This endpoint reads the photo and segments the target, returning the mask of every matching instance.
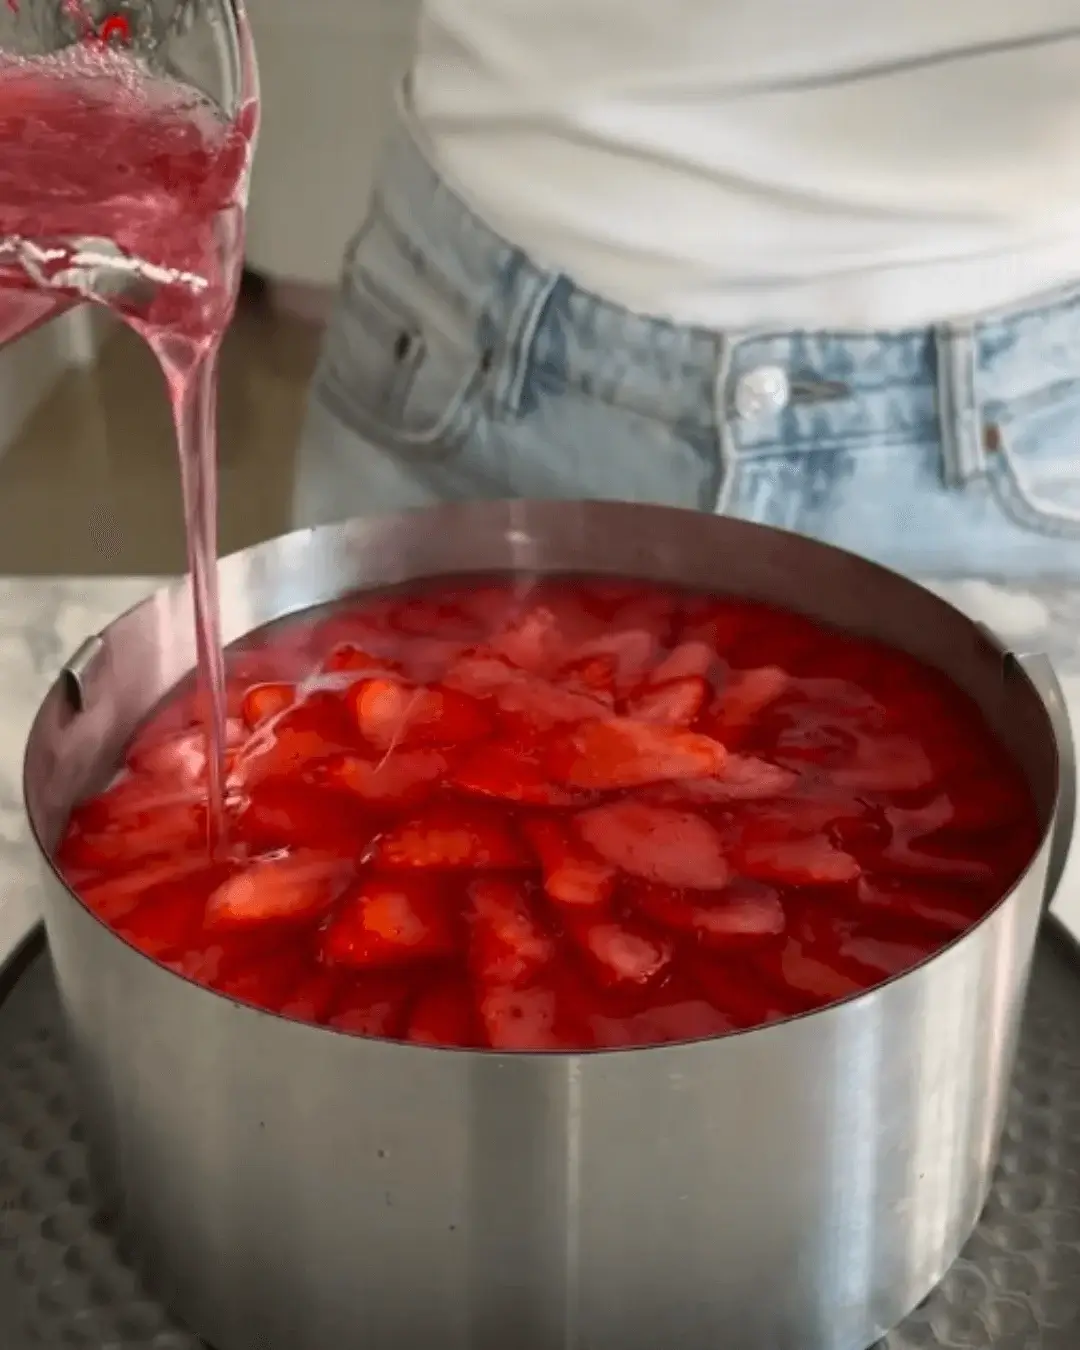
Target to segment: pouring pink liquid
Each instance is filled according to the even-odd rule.
[[[259,109],[250,101],[230,123],[188,87],[153,79],[134,61],[96,39],[44,58],[0,58],[0,341],[8,340],[86,297],[109,307],[142,335],[162,365],[176,428],[196,626],[197,656],[207,702],[211,845],[221,843],[225,709],[217,588],[217,387],[219,346],[234,310],[242,265],[246,182]]]

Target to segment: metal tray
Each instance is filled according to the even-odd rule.
[[[58,998],[40,932],[9,962],[0,979],[0,1347],[4,1350],[205,1350],[149,1295],[115,1236],[109,1216],[96,1209],[89,1187],[83,1141],[70,1078]],[[926,1347],[1007,1350],[1075,1350],[1080,1344],[1080,948],[1051,920],[1040,942],[1003,1146],[991,1199],[964,1254],[933,1295],[875,1350],[922,1350]]]

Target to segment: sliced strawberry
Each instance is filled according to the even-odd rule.
[[[858,738],[864,727],[856,718],[835,717],[823,712],[804,712],[801,708],[787,715],[785,726],[781,721],[772,738],[771,753],[778,763],[799,772],[816,771],[827,781],[831,781],[831,772],[834,767],[851,762],[856,752]]]
[[[163,887],[116,925],[116,932],[145,954],[159,961],[174,956],[198,944],[203,924],[206,896],[202,889],[182,884]]]
[[[801,935],[812,951],[830,962],[859,975],[869,987],[891,978],[921,962],[939,946],[938,941],[926,934],[909,933],[904,939],[873,934],[858,917],[837,914],[816,908],[805,913],[800,924]]]
[[[744,882],[737,882],[725,891],[707,896],[655,886],[641,886],[632,894],[637,908],[650,919],[668,929],[694,937],[706,946],[724,948],[775,939],[785,932],[786,917],[778,892],[770,887]]]
[[[705,644],[694,640],[682,644],[666,656],[646,677],[641,686],[628,703],[628,713],[639,720],[677,726],[690,726],[698,717],[709,698],[711,691],[709,680],[717,665],[717,655]]]
[[[297,690],[294,684],[280,682],[252,686],[245,694],[242,711],[243,720],[247,727],[253,731],[262,725],[283,713],[296,703]]]
[[[220,886],[210,897],[206,907],[205,923],[208,929],[218,931],[314,919],[328,910],[348,883],[351,869],[339,858],[308,850],[301,850],[293,853],[261,859],[251,863]]]
[[[785,885],[806,886],[822,886],[845,885],[858,879],[863,869],[855,858],[837,848],[823,835],[794,839],[743,843],[735,847],[732,860],[737,870],[748,876]]]
[[[554,903],[572,908],[591,908],[604,905],[612,898],[617,878],[616,868],[599,857],[571,833],[562,822],[547,817],[535,817],[522,821],[522,829],[540,859],[544,874],[544,887],[548,896]]]
[[[838,788],[855,792],[901,793],[918,791],[931,785],[936,776],[932,760],[917,740],[907,735],[880,736],[874,737],[864,734],[857,737],[854,756],[846,763],[833,768],[830,773],[830,780]]]
[[[216,991],[238,1001],[250,1004],[268,1011],[279,1012],[302,977],[307,954],[295,949],[285,949],[233,969],[212,983]]]
[[[738,1029],[739,1023],[712,1004],[687,981],[676,976],[652,994],[643,1006],[630,1008],[590,1006],[583,1019],[597,1045],[608,1049],[640,1047],[712,1039]]]
[[[607,790],[640,786],[673,779],[685,780],[715,776],[722,771],[726,760],[725,748],[712,738],[674,728],[641,722],[628,718],[613,718],[584,723],[554,742],[547,757],[548,768],[557,782],[582,789]]]
[[[708,683],[700,676],[688,676],[656,687],[652,687],[635,696],[628,705],[628,713],[639,721],[657,723],[662,725],[689,727],[697,719],[710,694]]]
[[[702,953],[689,956],[689,968],[694,980],[712,1004],[731,1020],[737,1028],[748,1029],[786,1020],[806,1010],[806,1000],[778,983],[772,983],[755,967],[731,961],[717,961],[713,956]]]
[[[558,672],[557,682],[576,692],[583,693],[612,707],[615,701],[618,666],[616,656],[609,654],[581,657],[570,662]]]
[[[146,811],[130,810],[99,823],[104,812],[89,810],[85,821],[78,812],[59,852],[60,865],[69,868],[114,870],[159,858],[175,856],[206,848],[208,840],[208,818],[205,803],[199,799],[155,805]],[[102,801],[91,804],[96,808],[101,807]]]
[[[847,956],[875,972],[882,983],[920,964],[938,950],[940,944],[934,939],[919,940],[911,939],[905,941],[869,934],[857,934],[846,940],[842,949]]]
[[[233,785],[248,787],[275,777],[294,777],[318,761],[357,749],[357,735],[341,697],[328,691],[317,691],[293,706],[268,726],[255,733],[236,756],[230,776]]]
[[[798,775],[790,770],[752,756],[730,754],[715,783],[718,793],[731,801],[757,801],[785,796],[794,790],[798,782]]]
[[[467,653],[453,663],[444,674],[443,683],[448,688],[457,690],[478,699],[486,698],[505,685],[518,679],[521,673],[507,660],[494,654]]]
[[[651,791],[650,799],[662,804],[710,804],[721,805],[734,802],[761,801],[785,797],[795,789],[799,781],[797,774],[761,759],[739,754],[729,754],[719,777],[661,785]]]
[[[352,755],[335,756],[320,763],[315,770],[314,781],[350,793],[371,806],[416,806],[428,799],[449,772],[449,761],[443,752],[431,749],[400,750],[375,758]]]
[[[272,780],[254,786],[240,808],[235,827],[236,836],[253,848],[266,852],[282,848],[311,849],[333,854],[343,859],[357,859],[365,853],[376,833],[376,828],[367,817],[363,804],[347,794],[288,780]]]
[[[856,894],[858,909],[869,917],[877,917],[907,925],[913,924],[951,936],[965,932],[981,919],[987,908],[977,899],[957,889],[946,886],[937,888],[910,880],[863,876],[858,883]]]
[[[201,985],[212,987],[233,965],[235,956],[231,945],[218,940],[208,939],[207,934],[200,927],[194,936],[180,946],[157,956],[161,964],[178,974]]]
[[[370,674],[385,673],[397,673],[400,669],[400,664],[384,656],[375,656],[361,646],[351,643],[345,643],[335,647],[319,668],[322,674],[340,674],[351,672]]]
[[[320,1024],[327,1021],[341,994],[343,985],[341,973],[327,969],[318,969],[309,973],[294,986],[281,1004],[280,1010],[283,1015],[301,1021]]]
[[[717,668],[718,658],[715,648],[704,642],[692,640],[683,642],[666,655],[649,673],[644,682],[643,688],[658,688],[668,683],[698,678],[708,681]]]
[[[493,690],[492,697],[504,726],[515,733],[545,732],[558,727],[571,726],[593,719],[610,716],[610,708],[591,695],[553,685],[538,677],[518,674]]]
[[[450,776],[449,782],[455,788],[475,795],[536,806],[572,806],[581,802],[583,796],[552,785],[541,766],[538,753],[526,743],[509,742],[483,744],[472,752]]]
[[[197,786],[179,784],[148,776],[135,776],[125,770],[109,787],[96,796],[78,804],[72,814],[72,824],[93,833],[121,818],[127,819],[174,806],[194,805],[205,802],[205,790]]]
[[[638,686],[655,659],[660,645],[658,633],[648,628],[624,627],[605,632],[577,647],[574,662],[580,668],[590,662],[605,661],[610,672],[610,685],[607,693],[623,696]]]
[[[948,797],[941,794],[922,808],[886,807],[884,813],[892,838],[882,850],[875,864],[884,871],[909,876],[970,885],[986,885],[994,879],[994,868],[984,859],[988,849],[971,843],[966,835],[954,836],[947,831],[954,818],[954,808]]]
[[[569,725],[610,713],[610,703],[578,688],[563,687],[551,683],[543,676],[521,670],[506,658],[493,653],[464,656],[454,663],[443,678],[444,685],[479,698],[493,698],[503,719],[515,727],[545,730],[561,725]]]
[[[136,909],[144,900],[151,901],[161,888],[179,885],[196,886],[204,873],[217,873],[219,869],[212,867],[205,857],[194,856],[155,861],[118,875],[110,875],[78,887],[79,897],[87,907],[106,923],[116,924]]]
[[[617,920],[579,915],[567,918],[567,933],[580,951],[591,974],[603,987],[636,986],[648,985],[660,979],[670,967],[674,954],[674,945],[666,936],[651,931],[633,919]]]
[[[151,743],[132,748],[127,757],[127,763],[132,773],[171,782],[184,787],[194,787],[207,783],[208,731],[201,727],[197,727]],[[241,722],[231,719],[226,723],[226,755],[236,751],[246,739],[246,730]]]
[[[477,1043],[473,1009],[468,984],[459,977],[451,976],[436,981],[419,997],[411,1012],[406,1035],[409,1041],[433,1046],[467,1048],[474,1047]]]
[[[720,836],[708,822],[692,812],[651,805],[625,798],[579,814],[575,819],[576,828],[583,839],[601,858],[633,876],[671,887],[714,891],[723,889],[729,882],[729,868]]]
[[[492,639],[490,645],[493,652],[521,670],[536,673],[545,673],[555,668],[566,659],[567,649],[557,616],[547,605],[539,604],[516,616],[502,632]]]
[[[875,973],[855,963],[845,961],[836,953],[822,954],[801,938],[789,932],[778,951],[773,953],[769,948],[754,956],[772,982],[802,1000],[804,1011],[823,1006],[860,994],[878,982]]]
[[[404,1034],[413,990],[409,977],[394,973],[382,974],[364,974],[348,981],[340,993],[326,1025],[351,1034],[371,1037],[397,1039]]]
[[[380,750],[420,745],[435,746],[450,746],[483,738],[491,731],[491,724],[480,705],[468,695],[452,689],[414,687],[392,679],[370,679],[359,682],[348,691],[347,699],[361,733],[368,742]]]
[[[322,956],[327,963],[363,969],[452,956],[458,944],[449,898],[439,879],[427,873],[393,878],[375,877],[364,880],[341,901],[322,935]]]
[[[474,881],[469,888],[470,908],[470,967],[474,980],[487,985],[519,985],[527,982],[555,959],[556,943],[537,918],[527,887],[517,882],[491,878]]]
[[[706,728],[710,734],[729,748],[737,748],[764,712],[779,700],[787,691],[790,685],[790,676],[777,666],[763,666],[758,668],[733,672],[728,682],[721,692],[717,705],[706,720]]]
[[[373,856],[376,867],[393,870],[416,869],[467,870],[515,869],[529,866],[531,858],[500,816],[470,804],[447,804],[428,807],[422,813],[392,826],[377,841]]]
[[[866,804],[852,796],[823,790],[807,792],[780,800],[749,804],[742,808],[734,824],[733,837],[749,843],[782,842],[819,835],[827,831],[834,831],[841,826],[858,826],[873,818],[873,812]]]
[[[587,1045],[585,1029],[577,1022],[558,984],[549,980],[526,986],[486,985],[479,992],[478,1008],[487,1043],[492,1049],[507,1051],[575,1051]]]

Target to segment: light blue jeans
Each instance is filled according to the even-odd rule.
[[[603,498],[660,503],[737,516],[815,536],[912,574],[1080,580],[1080,285],[1011,310],[899,332],[716,332],[687,328],[635,315],[580,290],[565,276],[545,270],[487,228],[439,178],[402,122],[395,131],[369,217],[347,251],[340,292],[317,372],[299,460],[294,507],[297,526],[469,498]]]

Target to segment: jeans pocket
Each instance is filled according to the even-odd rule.
[[[376,205],[347,250],[336,305],[324,339],[315,385],[316,394],[342,422],[361,437],[393,452],[438,458],[450,456],[464,444],[480,411],[482,379],[490,364],[476,339],[475,325],[456,301],[410,254]]]
[[[990,404],[985,411],[985,439],[989,480],[1002,509],[1020,526],[1057,538],[1080,539],[1080,380],[1057,383],[1046,389],[1003,404]]]

